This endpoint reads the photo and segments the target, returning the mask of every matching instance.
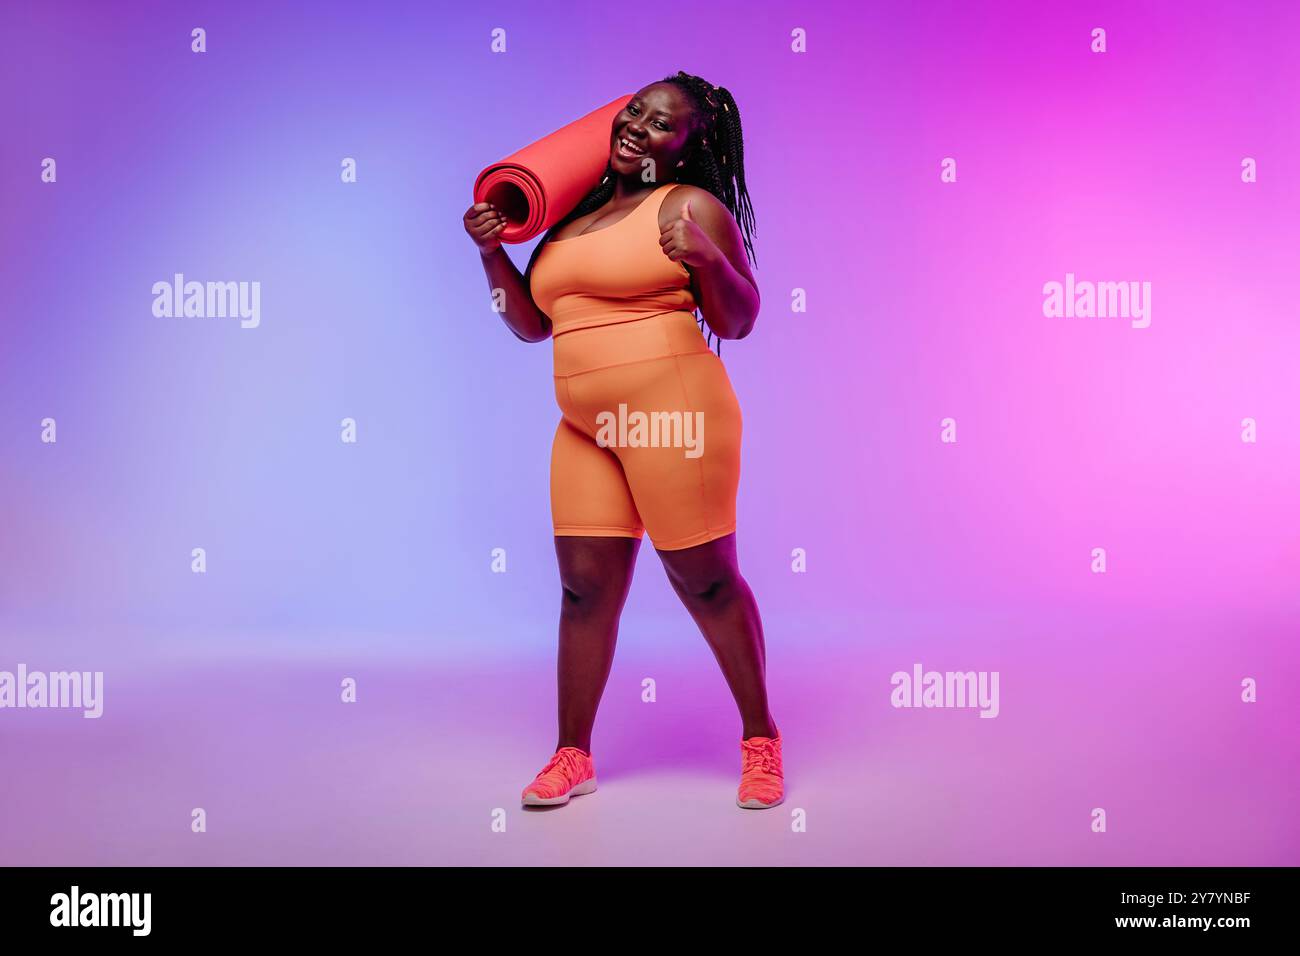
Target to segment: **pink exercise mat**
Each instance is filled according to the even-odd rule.
[[[631,99],[632,93],[616,99],[484,169],[477,178],[474,189],[474,202],[493,202],[509,222],[498,238],[505,243],[523,243],[542,233],[566,214],[596,185],[606,168],[610,154],[610,138],[613,119]]]

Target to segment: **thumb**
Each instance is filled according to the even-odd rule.
[[[690,210],[690,200],[687,200],[683,205],[681,211],[681,217],[683,220],[693,222],[694,220]]]

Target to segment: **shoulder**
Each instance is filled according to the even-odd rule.
[[[720,200],[707,190],[701,187],[689,184],[670,184],[671,188],[665,188],[665,195],[659,211],[659,222],[661,227],[681,217],[682,207],[689,201],[692,217],[706,228],[711,225],[721,226],[732,220],[730,212]]]

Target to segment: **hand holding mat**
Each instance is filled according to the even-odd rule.
[[[599,180],[607,165],[611,151],[611,131],[613,119],[631,99],[632,93],[618,98],[484,169],[477,178],[474,189],[474,202],[492,202],[509,223],[496,238],[505,243],[526,242],[548,229],[574,207]]]

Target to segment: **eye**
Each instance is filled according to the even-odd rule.
[[[639,109],[634,105],[630,105],[626,108],[628,112],[633,115],[638,115]]]
[[[662,130],[667,131],[669,128],[667,124],[662,121],[656,121],[656,125]]]

